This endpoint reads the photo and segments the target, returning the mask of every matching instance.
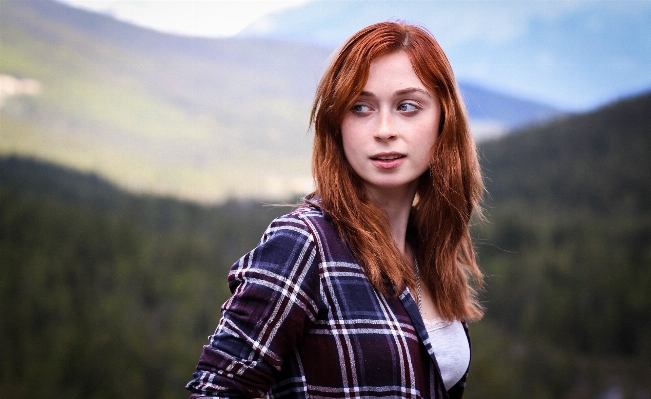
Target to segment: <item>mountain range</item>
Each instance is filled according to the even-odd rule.
[[[308,116],[315,87],[331,49],[315,45],[261,38],[204,39],[168,35],[121,22],[107,16],[78,9],[51,0],[3,0],[0,4],[0,74],[3,82],[0,94],[0,154],[30,156],[98,174],[128,189],[169,195],[206,202],[222,201],[231,197],[256,197],[279,198],[309,191],[312,185],[309,170],[311,138],[308,128]],[[462,83],[461,89],[467,103],[475,134],[480,139],[558,116],[562,112],[549,106]]]
[[[199,39],[165,35],[49,1],[0,0],[0,347],[0,398],[85,398],[181,398],[203,345],[220,318],[218,307],[229,295],[226,277],[230,264],[257,243],[268,221],[288,208],[262,206],[256,201],[230,201],[215,205],[197,204],[237,197],[285,195],[308,187],[310,136],[306,124],[313,90],[329,48],[265,38]],[[539,119],[535,112],[520,122],[509,116],[523,101],[464,83],[462,87],[472,119],[509,120],[518,130],[478,143],[487,191],[483,206],[486,219],[473,224],[472,231],[486,285],[480,297],[487,310],[483,321],[470,325],[474,348],[465,398],[646,398],[651,396],[651,298],[648,294],[651,277],[651,92],[622,99],[589,112]]]
[[[229,295],[226,275],[231,264],[254,246],[272,217],[287,212],[287,208],[262,206],[254,201],[235,201],[213,206],[148,195],[137,195],[121,190],[94,175],[18,157],[0,157],[0,367],[0,398],[178,398],[188,394],[183,389],[195,367],[202,346],[219,321],[218,307]],[[487,285],[480,298],[487,311],[483,321],[471,325],[473,352],[465,399],[644,398],[651,396],[651,346],[647,336],[651,328],[651,179],[651,134],[651,92],[590,112],[529,128],[480,145],[481,162],[486,178],[485,222],[473,224],[473,234]]]
[[[452,1],[438,0],[426,1],[369,0],[365,1],[309,1],[299,6],[272,13],[251,24],[238,36],[273,38],[287,41],[318,44],[334,49],[356,31],[372,23],[387,20],[401,20],[422,25],[433,33],[450,59],[458,79],[519,96],[535,99],[562,109],[589,110],[634,93],[639,93],[651,88],[651,6],[651,2],[634,0],[606,1],[579,0],[569,1]]]

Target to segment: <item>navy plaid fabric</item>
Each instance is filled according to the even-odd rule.
[[[413,297],[407,289],[398,296],[385,297],[374,289],[350,250],[320,209],[306,204],[290,214],[274,220],[264,234],[259,245],[233,265],[228,281],[233,295],[222,307],[223,316],[209,344],[205,346],[192,380],[186,386],[194,393],[190,398],[209,397],[219,398],[234,397],[307,398],[359,398],[382,397],[415,398],[458,398],[462,396],[467,374],[449,392],[445,390],[428,335]]]

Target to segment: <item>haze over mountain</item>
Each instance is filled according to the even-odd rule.
[[[316,44],[334,48],[356,31],[374,22],[399,19],[424,25],[433,33],[446,52],[459,79],[503,92],[543,102],[562,109],[579,110],[591,109],[619,98],[651,88],[651,2],[631,0],[611,1],[371,1],[312,1],[298,7],[267,15],[240,33],[240,37],[261,37]]]
[[[309,163],[311,138],[307,132],[310,107],[315,86],[331,50],[314,45],[257,38],[205,39],[174,36],[137,27],[100,14],[85,11],[47,0],[4,0],[0,4],[0,69],[3,90],[0,94],[0,154],[18,154],[40,158],[86,171],[96,172],[123,187],[211,202],[231,197],[257,197],[278,198],[309,191],[311,187]],[[473,85],[461,85],[477,137],[506,132],[515,127],[549,119],[560,112],[548,106],[503,95]]]
[[[129,0],[57,0],[112,15],[119,19],[166,32],[198,37],[224,37],[238,32],[244,36],[263,37],[317,44],[333,49],[352,33],[364,26],[381,20],[400,19],[424,25],[434,33],[450,57],[460,79],[520,97],[541,101],[562,109],[589,110],[621,97],[651,89],[650,55],[651,19],[651,2],[642,0],[595,1],[591,0],[512,1],[492,0],[477,1],[415,0],[316,1],[254,2],[203,1],[188,3],[181,0]],[[243,31],[245,20],[254,21],[258,15],[265,15]],[[270,14],[274,7],[286,10]]]
[[[29,155],[100,174],[130,189],[150,191],[207,201],[221,200],[231,196],[275,196],[307,191],[311,185],[309,174],[310,137],[307,132],[310,104],[320,68],[329,51],[315,46],[258,39],[201,39],[172,36],[122,23],[104,15],[79,10],[51,1],[9,1],[0,2],[0,73],[24,80],[36,80],[42,88],[37,96],[22,95],[9,98],[0,112],[2,135],[0,152]]]

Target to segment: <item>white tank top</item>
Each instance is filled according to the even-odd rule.
[[[463,376],[468,368],[470,360],[470,352],[469,343],[462,324],[459,320],[450,321],[440,318],[436,318],[431,320],[424,320],[425,327],[429,335],[430,341],[436,357],[441,373],[446,390],[452,388]]]

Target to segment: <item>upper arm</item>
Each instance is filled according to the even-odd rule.
[[[263,396],[273,383],[274,375],[280,368],[284,357],[293,351],[299,341],[314,321],[318,312],[320,300],[319,276],[316,245],[312,236],[303,222],[296,218],[279,218],[271,224],[259,246],[241,258],[233,267],[229,276],[229,285],[234,295],[222,306],[223,316],[214,335],[210,337],[210,344],[205,346],[193,380],[187,387],[196,391],[232,391],[232,396]]]

